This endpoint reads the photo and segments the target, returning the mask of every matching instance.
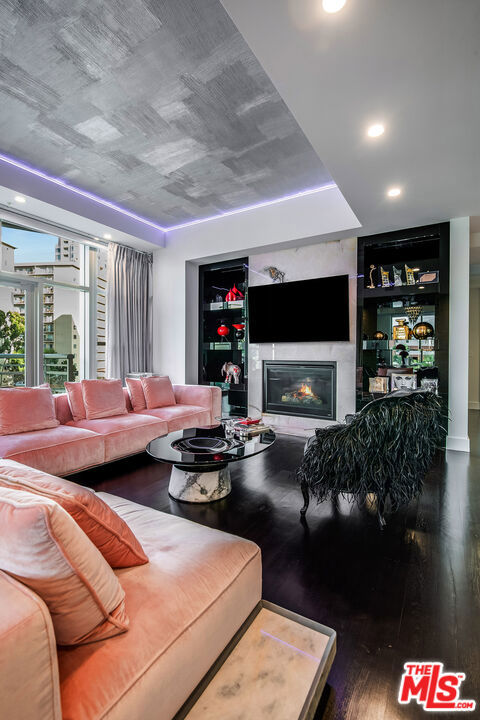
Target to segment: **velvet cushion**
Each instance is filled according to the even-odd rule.
[[[82,380],[81,382],[86,415],[88,420],[126,414],[127,412],[123,390],[121,381],[116,379],[109,379],[105,380]]]
[[[157,418],[163,420],[167,423],[169,433],[174,431],[197,427],[205,427],[212,424],[210,412],[203,407],[191,405],[185,405],[175,404],[177,405],[163,407],[150,410],[147,409],[140,412]]]
[[[0,715],[3,720],[62,720],[59,677],[56,642],[50,613],[42,599],[28,587],[6,573],[0,571],[0,690],[1,706]]]
[[[0,388],[0,435],[9,435],[56,427],[60,424],[56,417],[54,401],[49,385],[46,384],[38,387],[20,388]]]
[[[176,404],[176,401],[172,385],[169,376],[163,377],[144,377],[140,378],[143,389],[147,408],[152,409]]]
[[[138,379],[126,378],[126,382],[131,403],[134,411],[138,411],[142,410],[146,408],[146,404],[145,397],[141,381],[142,380]]]
[[[105,454],[103,438],[97,434],[80,428],[71,427],[60,424],[58,427],[31,432],[5,436],[0,436],[0,457],[15,460],[26,465],[57,475],[63,475],[78,471],[105,462]]]
[[[64,382],[64,384],[67,395],[68,402],[73,420],[81,420],[86,418],[86,412],[83,397],[82,385],[81,382]]]
[[[67,512],[54,500],[28,492],[4,487],[0,489],[0,568],[22,582],[33,590],[43,599],[50,611],[57,641],[61,645],[77,645],[106,639],[124,632],[129,628],[124,602],[124,593],[113,571],[97,549]]]
[[[104,443],[104,451],[105,463],[129,455],[145,451],[146,446],[152,439],[168,434],[168,423],[156,417],[134,413],[127,414],[105,419],[77,421],[69,423],[69,426],[73,426],[77,429],[85,429],[102,436]]]
[[[102,554],[111,567],[119,568],[145,564],[148,560],[140,544],[126,523],[98,497],[94,491],[77,484],[19,464],[6,465],[0,459],[0,486],[32,492],[52,499],[62,506],[73,518]]]

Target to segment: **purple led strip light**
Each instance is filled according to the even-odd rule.
[[[261,634],[270,638],[288,647],[296,652],[305,656],[317,662],[321,662],[320,658],[310,654],[287,642],[271,634],[264,630],[260,630]]]
[[[57,185],[73,193],[84,197],[140,222],[163,232],[166,232],[165,228],[153,222],[115,204],[94,194],[71,185],[63,180],[49,175],[46,173],[0,153],[0,161],[20,169],[36,176],[44,180]]]
[[[162,232],[167,232],[195,225],[217,219],[280,203],[327,190],[336,188],[336,183],[330,183],[301,191],[275,199],[266,201],[240,208],[219,213],[216,215],[189,221],[168,227],[164,227],[94,194],[72,185],[61,179],[50,175],[13,158],[0,154],[0,161],[36,176],[43,180],[59,186],[71,192],[133,219]]]
[[[199,224],[224,217],[243,213],[252,210],[281,203],[287,201],[321,192],[326,190],[333,189],[337,187],[335,183],[330,183],[324,185],[308,189],[292,194],[275,199],[262,202],[244,207],[223,212],[216,215],[186,222],[166,228],[167,231],[175,230]]]

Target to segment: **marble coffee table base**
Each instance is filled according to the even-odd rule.
[[[215,501],[225,497],[231,492],[231,487],[230,472],[228,466],[222,467],[212,471],[204,472],[196,470],[189,470],[174,465],[172,468],[169,486],[169,494],[174,498],[181,501],[195,503],[203,503]]]

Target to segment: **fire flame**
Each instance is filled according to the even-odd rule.
[[[300,398],[306,397],[310,397],[316,399],[318,399],[318,397],[312,390],[311,386],[303,382],[299,390],[294,393],[293,392],[293,397]]]

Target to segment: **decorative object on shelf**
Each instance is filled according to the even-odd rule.
[[[219,303],[223,303],[223,297],[219,292],[215,297],[215,302]]]
[[[377,394],[384,394],[388,393],[388,377],[377,376],[369,378],[369,392]]]
[[[396,373],[392,373],[391,378],[391,388],[392,392],[396,390],[413,390],[417,388],[417,379],[416,375],[412,374]]]
[[[426,271],[419,274],[418,281],[419,284],[424,284],[439,283],[439,271]]]
[[[395,350],[399,351],[399,354],[401,358],[402,362],[402,367],[406,367],[406,359],[409,355],[408,351],[406,349],[405,345],[401,344],[397,344],[399,345],[396,345]]]
[[[438,378],[423,378],[421,381],[421,389],[426,390],[432,392],[438,396]]]
[[[270,277],[275,284],[275,282],[284,283],[285,273],[274,266],[268,266],[264,268],[263,267],[263,271],[269,273]]]
[[[394,286],[398,287],[403,285],[402,276],[402,271],[394,266],[393,265]]]
[[[408,327],[407,320],[401,319],[395,320],[398,324],[393,327],[393,340],[408,340],[410,337],[410,328]]]
[[[381,272],[381,277],[382,287],[390,287],[390,282],[389,271],[384,269],[383,267],[380,268]]]
[[[222,378],[225,374],[225,383],[232,383],[232,378],[234,384],[239,384],[241,376],[241,368],[237,365],[231,362],[225,362],[221,369]]]
[[[375,285],[373,281],[373,273],[376,269],[376,265],[372,264],[370,266],[370,274],[369,272],[370,279],[370,283],[367,287],[370,289],[375,289]]]
[[[411,305],[404,308],[407,315],[411,324],[414,325],[416,322],[423,309],[421,305]]]
[[[387,362],[383,356],[382,351],[380,350],[378,351],[377,360],[377,375],[382,375],[382,377],[385,376],[385,372],[380,372],[380,368],[382,370],[387,367]]]
[[[407,285],[415,285],[415,277],[413,268],[408,267],[405,263],[405,269]]]
[[[434,337],[434,328],[430,323],[422,321],[422,322],[417,324],[413,329],[413,334],[416,339],[422,340]]]
[[[382,331],[378,330],[373,334],[373,339],[376,340],[380,341],[381,340],[388,340],[388,334]]]
[[[228,292],[225,298],[226,302],[231,302],[244,299],[244,295],[241,291],[237,289],[236,285],[234,284],[233,286]]]
[[[222,322],[218,328],[217,327],[217,332],[219,336],[225,337],[229,335],[230,331],[228,327]]]
[[[235,329],[235,336],[237,340],[241,340],[244,339],[245,332],[244,331],[245,326],[244,322],[239,324],[232,324]]]

